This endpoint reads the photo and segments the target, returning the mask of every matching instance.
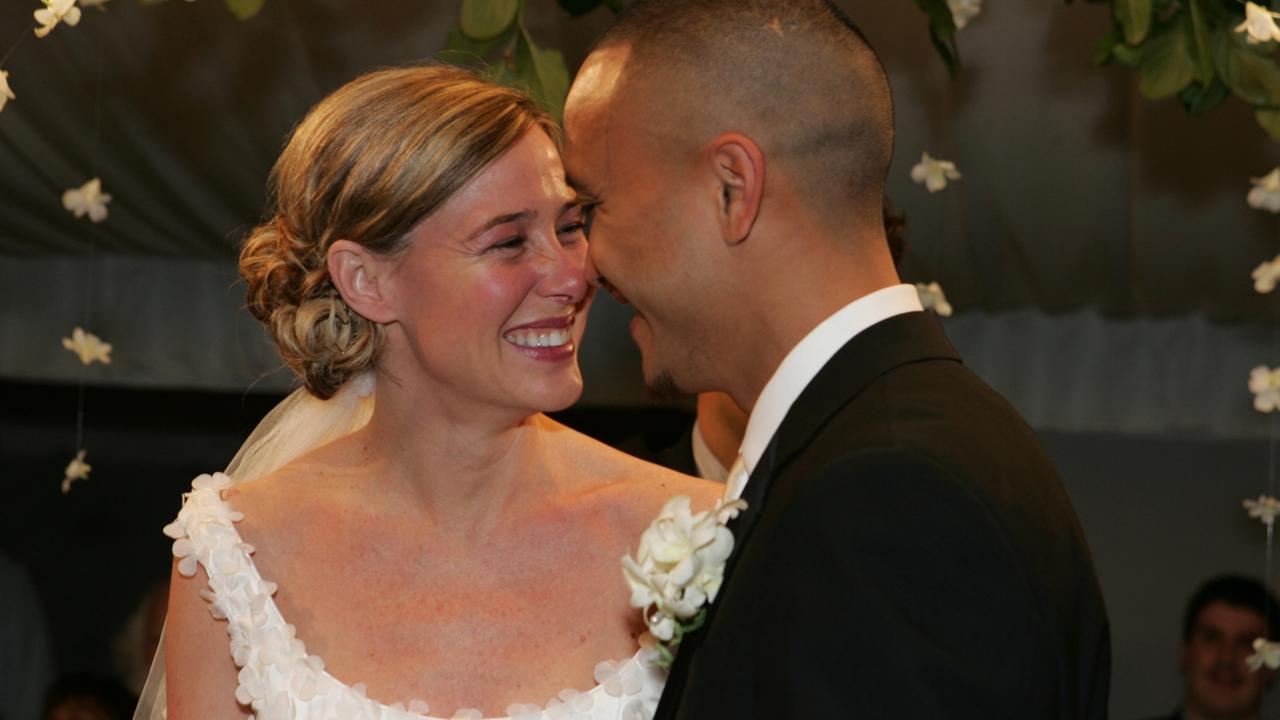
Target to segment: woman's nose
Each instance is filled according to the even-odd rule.
[[[584,298],[588,290],[585,268],[586,260],[586,243],[579,242],[571,245],[556,244],[555,249],[548,255],[546,276],[543,281],[543,293],[550,297],[563,297],[566,304],[576,304]]]

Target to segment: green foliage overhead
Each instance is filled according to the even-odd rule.
[[[1197,115],[1214,109],[1231,94],[1252,106],[1260,126],[1275,138],[1280,139],[1280,123],[1276,120],[1280,105],[1280,68],[1274,58],[1276,43],[1249,44],[1246,35],[1235,30],[1244,20],[1245,4],[1236,0],[1110,0],[1116,27],[1102,40],[1096,60],[1104,65],[1114,61],[1137,72],[1139,76],[1139,90],[1150,100],[1176,96],[1188,114]]]
[[[558,51],[538,47],[524,24],[525,0],[461,0],[459,23],[449,33],[445,49],[437,56],[443,61],[466,66],[482,66],[486,75],[497,81],[529,92],[541,106],[558,119],[562,116],[563,107],[570,83],[569,73],[562,54]],[[622,9],[624,0],[558,0],[560,6],[575,17],[604,6],[616,12]]]

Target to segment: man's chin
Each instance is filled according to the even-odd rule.
[[[646,375],[645,384],[645,390],[648,397],[655,401],[664,402],[679,398],[685,395],[681,390],[670,372],[663,370],[650,377]]]

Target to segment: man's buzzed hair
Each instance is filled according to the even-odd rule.
[[[622,93],[637,91],[650,100],[645,119],[666,115],[674,129],[699,147],[720,132],[741,131],[760,144],[768,163],[785,171],[798,193],[813,199],[815,211],[846,219],[850,210],[878,224],[884,185],[893,153],[893,103],[885,71],[873,49],[853,22],[827,0],[636,0],[598,41],[596,48],[627,45],[630,58],[621,80]]]

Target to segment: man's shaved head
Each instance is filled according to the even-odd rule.
[[[740,131],[758,142],[773,168],[781,170],[797,195],[813,199],[813,208],[832,219],[847,220],[849,212],[878,223],[885,179],[893,153],[893,111],[890,90],[882,65],[861,32],[837,8],[824,0],[637,0],[596,44],[598,50],[625,48],[627,60],[617,80],[615,96],[632,120],[646,125],[674,151],[695,150],[720,132]]]

